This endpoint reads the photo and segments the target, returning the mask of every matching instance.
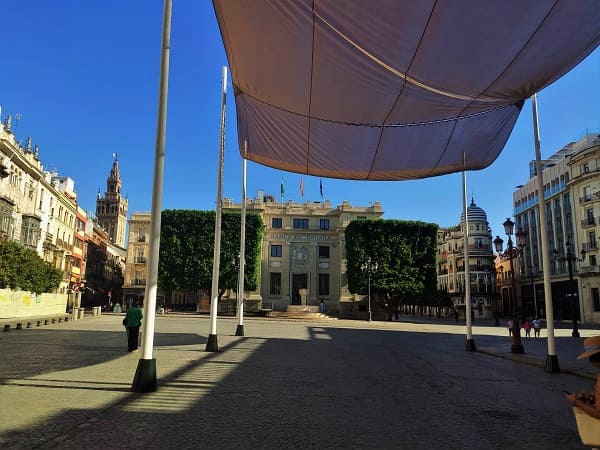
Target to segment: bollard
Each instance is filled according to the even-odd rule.
[[[80,308],[82,309],[79,309],[78,315],[78,319],[83,319],[84,317],[84,312],[85,312],[84,308]]]
[[[10,324],[5,324],[4,327],[4,331],[6,332],[10,331]]]
[[[62,318],[58,318],[58,322],[61,323],[62,322]]]
[[[78,319],[79,309],[80,308],[73,308],[73,320],[77,320]]]
[[[97,315],[100,316],[102,315],[102,307],[99,306],[97,310]]]
[[[37,321],[37,326],[39,327],[41,325],[41,321]]]
[[[27,328],[31,328],[32,327],[32,323],[30,322],[27,323]]]
[[[48,320],[44,320],[44,325],[48,325],[49,323],[49,321]]]
[[[22,330],[23,329],[22,324],[23,323],[17,323],[16,325],[16,329],[18,330]]]
[[[56,319],[54,318],[52,318],[51,321],[53,324],[56,323]]]
[[[69,317],[67,317],[69,316],[65,317],[65,322],[68,322],[69,321]]]

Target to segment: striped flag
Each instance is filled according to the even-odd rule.
[[[300,196],[303,197],[304,197],[304,190],[303,179],[301,175],[300,179],[300,183],[299,187],[300,191]]]
[[[323,197],[323,188],[322,179],[320,179],[320,195],[322,199]]]

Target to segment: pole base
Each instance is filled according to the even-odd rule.
[[[218,347],[217,336],[216,334],[209,334],[208,340],[206,346],[205,351],[210,352],[217,352],[219,351]]]
[[[466,351],[469,352],[473,352],[477,351],[475,343],[473,339],[467,339],[466,344]]]
[[[244,325],[238,324],[236,329],[235,336],[244,336]]]
[[[138,365],[131,388],[132,392],[143,393],[153,392],[157,390],[156,363],[156,358],[150,359],[141,359],[138,361]]]
[[[517,354],[521,354],[525,353],[523,345],[519,343],[520,344],[512,344],[511,347],[511,353]]]
[[[545,367],[545,372],[548,373],[560,373],[560,369],[558,359],[556,355],[548,355],[546,360]]]
[[[580,338],[580,334],[578,330],[573,330],[572,333],[572,337]]]

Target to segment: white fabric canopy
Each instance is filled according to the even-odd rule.
[[[564,75],[600,44],[600,2],[596,0],[447,0],[402,1],[398,0],[212,0],[230,65],[236,98],[239,142],[248,141],[247,159],[287,171],[334,178],[381,180],[413,179],[487,167],[498,157],[510,134],[525,99]],[[466,151],[466,167],[462,162]]]

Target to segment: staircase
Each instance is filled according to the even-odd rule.
[[[271,311],[266,314],[266,318],[274,318],[288,320],[303,320],[316,321],[337,320],[337,317],[331,317],[323,313],[316,312],[310,311]]]

